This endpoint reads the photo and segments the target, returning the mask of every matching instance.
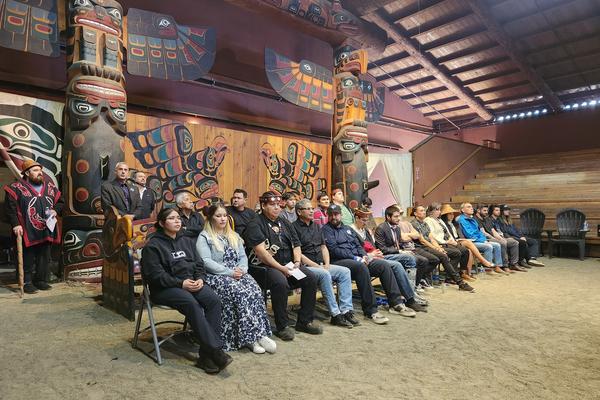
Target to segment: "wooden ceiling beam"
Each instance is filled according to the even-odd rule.
[[[474,95],[479,96],[484,94],[496,92],[502,90],[514,88],[523,86],[531,84],[529,80],[521,80],[523,81],[514,82],[507,84],[496,86],[491,87],[477,91],[472,92]]]
[[[488,105],[500,103],[528,98],[534,96],[539,96],[537,92],[533,92],[523,93],[519,94],[506,96],[504,97],[500,97],[486,101],[485,100],[484,104]]]
[[[574,76],[600,71],[600,66],[596,67],[595,67],[585,70],[577,71],[569,73],[556,75],[555,76],[545,77],[546,80],[551,81],[567,78]]]
[[[422,51],[426,51],[429,52],[457,43],[466,39],[477,37],[481,34],[486,32],[486,28],[482,26],[472,28],[466,31],[460,31],[450,35],[442,37],[438,39],[425,44],[421,46]]]
[[[477,62],[465,65],[465,66],[449,70],[449,74],[453,76],[463,73],[483,68],[509,60],[511,57],[504,55],[498,57],[487,59]]]
[[[390,37],[406,51],[422,66],[461,100],[466,104],[485,120],[491,120],[494,116],[487,110],[461,86],[454,82],[451,78],[444,74],[438,65],[436,65],[412,43],[410,39],[402,35],[397,26],[389,22],[381,11],[368,15],[370,20],[386,31]]]
[[[407,31],[407,35],[413,38],[420,36],[425,35],[434,31],[454,24],[458,21],[474,14],[471,10],[461,10],[461,11],[452,13],[445,15],[441,18],[435,19],[422,24],[414,28]]]
[[[385,66],[386,65],[403,59],[409,57],[409,55],[406,51],[402,51],[402,52],[394,54],[391,55],[378,60],[375,60],[368,64],[368,69]]]
[[[479,77],[462,81],[462,86],[466,86],[494,79],[519,72],[522,72],[517,68],[513,68],[505,70],[485,75],[479,76]]]
[[[384,81],[390,79],[390,78],[394,78],[407,74],[423,69],[422,65],[416,64],[411,66],[397,70],[387,72],[382,75],[377,76],[375,79],[378,82]]]
[[[600,48],[596,48],[594,49],[590,49],[583,53],[576,54],[572,54],[552,60],[547,61],[543,63],[537,64],[533,64],[532,67],[536,69],[539,68],[559,64],[564,62],[576,60],[582,58],[591,57],[595,57],[600,56]]]
[[[417,109],[429,106],[446,103],[449,102],[458,100],[458,97],[454,96],[453,96],[445,98],[429,101],[425,103],[419,103],[414,105],[410,105],[413,107],[411,108]]]
[[[444,86],[441,86],[441,87],[425,90],[418,92],[414,92],[414,94],[412,94],[400,96],[402,100],[408,100],[414,98],[416,97],[414,96],[424,96],[432,94],[441,92],[449,90]]]
[[[361,17],[367,14],[369,14],[377,10],[397,1],[398,0],[371,0],[367,1],[361,0],[343,0],[342,3],[345,9],[351,12],[355,15]]]
[[[499,22],[502,25],[512,24],[514,22],[523,20],[537,14],[541,14],[545,12],[555,10],[553,9],[559,8],[579,0],[563,0],[545,7],[540,7],[536,5],[536,9],[532,12],[526,12],[516,16],[512,16],[504,20]]]
[[[404,89],[419,85],[436,80],[437,79],[433,76],[429,76],[427,77],[421,78],[410,81],[404,82],[400,84],[392,86],[388,86],[388,90],[392,91]]]
[[[547,27],[542,28],[526,33],[515,38],[522,42],[530,38],[544,33],[551,32],[576,24],[583,23],[592,20],[596,20],[600,19],[600,15],[593,15],[583,19],[580,17],[576,17],[569,20],[560,24],[554,25]]]
[[[597,32],[590,33],[571,40],[552,44],[545,46],[539,47],[532,51],[525,53],[526,57],[528,57],[545,52],[550,51],[555,51],[561,48],[574,44],[587,40],[591,39],[596,38],[600,35],[600,31],[595,31]]]
[[[447,55],[442,57],[437,58],[437,62],[440,64],[444,64],[453,61],[479,53],[499,46],[496,42],[486,44],[477,46],[470,47]]]
[[[410,5],[399,11],[389,16],[389,18],[397,23],[398,22],[408,17],[414,16],[416,14],[421,13],[432,7],[444,2],[446,0],[423,0],[421,1],[415,1]]]
[[[500,44],[504,49],[508,55],[517,66],[526,76],[532,83],[535,88],[539,91],[554,111],[561,111],[563,105],[560,99],[554,93],[548,85],[526,61],[513,43],[513,39],[505,32],[501,25],[496,22],[491,12],[481,0],[467,0],[468,4],[474,12],[481,20],[488,30],[487,34]]]
[[[462,105],[460,106],[453,107],[446,109],[433,111],[433,112],[424,113],[423,115],[427,117],[430,116],[434,115],[447,113],[455,111],[457,111],[471,108],[467,105]]]

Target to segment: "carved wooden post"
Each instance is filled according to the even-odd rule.
[[[113,0],[68,0],[67,54],[68,78],[65,113],[65,127],[63,167],[65,200],[63,265],[65,269],[65,278],[99,279],[103,253],[101,231],[104,219],[101,207],[101,183],[114,178],[114,165],[124,159],[121,140],[125,132],[126,118],[126,96],[122,66],[122,29],[123,11],[121,5]]]

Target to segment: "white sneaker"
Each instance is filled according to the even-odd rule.
[[[428,301],[424,298],[415,293],[414,298],[415,302],[419,303],[418,304],[426,306],[429,305]]]
[[[365,318],[371,321],[376,324],[381,325],[385,324],[390,320],[379,312],[377,312],[368,317],[369,316],[365,316]]]
[[[269,338],[269,337],[265,336],[258,340],[258,344],[267,352],[272,354],[276,352],[277,347],[276,342]]]
[[[251,344],[248,344],[247,347],[252,350],[253,353],[258,354],[263,354],[267,351],[258,343],[260,342],[255,342]]]
[[[392,307],[390,307],[388,311],[392,314],[399,315],[405,317],[415,317],[417,313],[413,310],[407,307],[404,304],[400,303]]]

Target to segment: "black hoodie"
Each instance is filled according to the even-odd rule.
[[[174,239],[168,236],[161,231],[158,231],[151,237],[142,250],[142,258],[141,263],[142,275],[152,290],[158,290],[166,288],[181,288],[184,280],[189,279],[196,280],[205,278],[205,270],[202,262],[196,251],[195,244],[195,240],[180,233]]]

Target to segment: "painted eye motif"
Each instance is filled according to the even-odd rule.
[[[171,24],[171,23],[168,19],[164,18],[159,21],[158,26],[161,28],[168,28]]]
[[[89,0],[74,0],[73,3],[74,6],[80,7],[91,6],[91,4]]]
[[[345,87],[349,87],[353,86],[353,81],[350,79],[348,79],[343,81],[343,86]]]
[[[121,12],[117,9],[116,8],[108,11],[109,14],[118,20],[121,20],[122,18]]]
[[[112,112],[115,118],[119,120],[120,121],[124,121],[126,117],[126,113],[124,109],[114,109]]]
[[[31,132],[30,127],[22,123],[18,123],[13,126],[13,134],[18,137],[22,139],[25,139],[29,137]]]
[[[90,105],[86,103],[79,103],[75,104],[76,111],[82,114],[88,114],[94,111],[94,108]]]

